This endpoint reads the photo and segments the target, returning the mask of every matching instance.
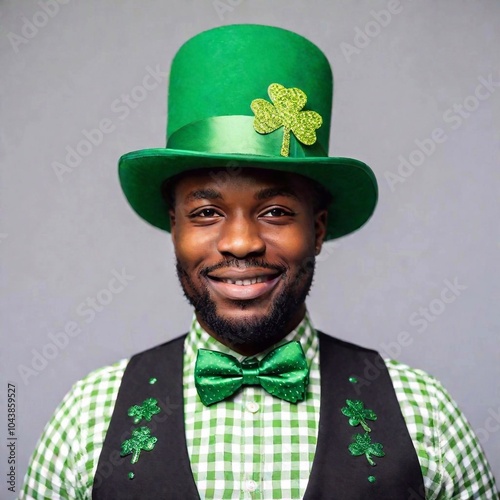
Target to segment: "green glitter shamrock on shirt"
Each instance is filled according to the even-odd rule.
[[[379,443],[372,443],[370,435],[367,433],[363,434],[355,434],[353,437],[353,443],[349,444],[349,449],[350,453],[354,456],[358,456],[365,455],[370,465],[375,466],[375,462],[371,459],[371,455],[379,457],[385,456],[385,452],[383,450],[383,445]]]
[[[358,400],[351,400],[347,399],[346,402],[347,406],[341,409],[342,413],[349,418],[349,425],[354,426],[361,425],[366,432],[371,432],[371,429],[367,426],[366,420],[370,420],[374,421],[378,418],[373,410],[366,409],[363,402]]]
[[[140,405],[135,405],[129,408],[128,415],[133,418],[134,424],[138,423],[143,419],[149,422],[155,414],[157,414],[161,411],[158,405],[157,406],[158,401],[154,398],[148,398]]]
[[[123,442],[121,446],[121,456],[125,456],[132,454],[131,464],[135,464],[139,459],[141,451],[151,451],[154,447],[157,441],[156,437],[150,435],[151,432],[149,428],[145,427],[141,427],[133,430],[131,438]]]

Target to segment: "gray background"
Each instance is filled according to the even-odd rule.
[[[2,479],[7,467],[5,453],[7,380],[17,385],[18,487],[42,428],[70,386],[90,371],[185,332],[192,316],[174,275],[172,247],[168,235],[145,224],[129,208],[117,183],[117,158],[127,151],[164,145],[166,77],[144,95],[139,88],[149,66],[167,72],[174,53],[185,40],[204,29],[239,22],[278,25],[305,35],[324,49],[334,68],[335,88],[330,155],[357,157],[372,166],[380,183],[380,201],[374,217],[364,229],[323,248],[309,305],[316,326],[338,337],[367,345],[435,375],[444,383],[476,429],[497,477],[500,473],[500,362],[498,305],[500,301],[499,234],[500,87],[483,88],[480,102],[473,97],[482,77],[499,83],[500,9],[499,1],[391,1],[198,0],[140,1],[66,0],[44,17],[42,6],[57,0],[1,2],[1,136],[0,252],[2,257],[0,448]],[[75,148],[84,139],[83,130],[92,130],[107,118],[110,132],[70,171],[56,176],[54,162],[64,163],[68,147]],[[445,139],[392,189],[385,176],[397,173],[401,155],[408,160],[418,140],[428,139],[438,127]],[[114,271],[124,270],[132,278],[93,319],[78,306],[90,297],[110,298],[106,289]],[[59,349],[46,346],[74,320],[82,332]],[[385,27],[375,21],[374,13],[400,4]],[[461,291],[445,293],[449,304],[439,299],[447,281],[459,283]],[[124,107],[121,95],[133,92],[141,100]],[[461,119],[452,106],[465,103],[471,111]],[[0,485],[0,498],[8,497],[3,478]],[[369,32],[364,48],[360,32]],[[420,308],[431,309],[427,320]],[[27,376],[22,367],[37,369]]]

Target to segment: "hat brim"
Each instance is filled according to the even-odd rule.
[[[122,156],[119,161],[119,175],[122,188],[128,201],[137,214],[153,225],[163,230],[170,231],[169,207],[162,195],[161,187],[165,180],[184,172],[195,169],[228,168],[233,172],[240,168],[261,168],[295,173],[317,181],[331,192],[333,200],[328,213],[327,240],[341,237],[358,229],[370,218],[376,206],[378,195],[377,181],[373,172],[365,163],[354,159],[335,157],[305,157],[301,158],[279,157],[268,157],[253,155],[231,154],[214,154],[165,148],[155,148],[131,152]],[[214,172],[214,179],[218,178]]]

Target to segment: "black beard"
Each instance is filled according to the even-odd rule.
[[[315,257],[306,259],[304,263],[298,270],[295,276],[289,277],[285,271],[280,278],[287,282],[285,286],[275,299],[269,315],[263,318],[247,319],[239,321],[226,319],[218,315],[215,304],[210,297],[208,289],[204,286],[202,291],[198,291],[190,277],[177,260],[176,264],[177,274],[185,296],[194,308],[199,318],[217,335],[217,339],[226,345],[234,347],[245,346],[251,347],[256,352],[261,352],[279,341],[288,334],[287,324],[305,300],[311,288],[315,267]],[[204,270],[200,273],[203,277],[216,268],[237,266],[239,262],[235,259]],[[254,300],[237,300],[233,301],[237,307],[244,309],[252,305]],[[273,266],[260,263],[247,263],[248,267],[259,267],[276,268]]]

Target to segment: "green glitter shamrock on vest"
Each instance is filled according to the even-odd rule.
[[[383,445],[379,443],[372,443],[370,435],[367,433],[363,434],[355,434],[353,437],[353,442],[349,446],[349,450],[352,455],[357,456],[365,455],[370,465],[375,466],[375,462],[371,459],[371,455],[379,457],[385,456],[383,449]]]
[[[147,421],[151,421],[153,415],[157,414],[161,411],[157,404],[158,403],[157,399],[153,398],[148,398],[140,405],[134,405],[128,409],[128,415],[133,418],[134,424],[138,423],[143,419]]]
[[[254,99],[251,104],[251,108],[255,115],[254,124],[254,129],[261,134],[271,133],[281,127],[285,127],[280,155],[289,157],[290,139],[290,132],[292,132],[299,141],[307,145],[313,145],[316,141],[316,131],[322,124],[322,118],[316,111],[301,111],[307,101],[307,96],[303,91],[297,88],[286,88],[282,85],[273,82],[268,88],[268,94],[274,104],[270,103],[264,99]]]
[[[154,447],[157,441],[156,437],[150,435],[151,432],[149,428],[145,427],[141,427],[133,430],[131,438],[123,442],[121,446],[121,456],[123,457],[132,454],[131,464],[135,464],[139,460],[140,452],[143,451],[151,451]]]
[[[370,420],[374,421],[378,418],[373,410],[365,409],[363,401],[357,400],[351,400],[347,399],[346,402],[347,406],[341,409],[342,413],[349,418],[349,425],[354,426],[361,425],[366,432],[371,432],[371,429],[367,426],[366,420]]]

